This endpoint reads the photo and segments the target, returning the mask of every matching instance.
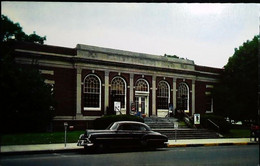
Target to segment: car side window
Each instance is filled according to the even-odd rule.
[[[116,130],[123,130],[123,125],[119,125],[118,129]]]
[[[140,126],[140,130],[143,131],[147,131],[147,128],[145,126],[141,125]]]
[[[149,131],[149,130],[146,126],[138,124],[120,124],[120,127],[119,125],[118,130],[127,130],[142,131]]]
[[[132,126],[132,130],[139,131],[140,129],[140,125],[136,124],[133,124]]]
[[[121,124],[118,128],[118,130],[132,130],[131,124]]]

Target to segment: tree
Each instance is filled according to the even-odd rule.
[[[28,35],[23,32],[22,28],[19,23],[13,23],[7,16],[3,15],[1,15],[1,25],[2,30],[1,41],[5,42],[14,40],[17,41],[22,41],[31,42],[35,43],[44,44],[45,39],[46,41],[46,36],[42,37],[36,34],[35,30],[33,33],[33,34]]]
[[[213,95],[214,99],[214,107],[216,113],[223,116],[228,117],[234,120],[257,120],[258,114],[257,108],[258,100],[257,92],[258,80],[258,56],[259,36],[255,36],[251,41],[247,41],[241,46],[237,49],[236,47],[233,56],[229,58],[228,63],[224,67],[224,71],[221,76],[219,84],[215,87]]]
[[[44,80],[41,75],[38,69],[38,65],[22,65],[15,62],[14,51],[12,47],[12,43],[18,41],[24,41],[43,44],[43,41],[46,40],[46,37],[41,37],[34,33],[30,35],[25,34],[22,29],[18,23],[14,23],[5,16],[2,15],[2,34],[3,34],[1,46],[0,76],[1,105],[0,120],[1,132],[11,132],[34,131],[41,131],[46,130],[46,127],[51,120],[53,116],[54,100],[52,92],[52,87],[44,83]]]

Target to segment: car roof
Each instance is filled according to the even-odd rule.
[[[151,130],[149,126],[146,124],[141,122],[135,121],[116,121],[118,122],[114,122],[113,124],[117,123],[118,124],[138,124],[146,126],[149,130]]]
[[[143,124],[145,123],[134,121],[118,121],[114,123],[116,123],[123,124],[121,123],[132,124]]]

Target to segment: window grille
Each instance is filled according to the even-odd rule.
[[[180,83],[178,89],[177,101],[178,109],[184,110],[188,110],[188,108],[189,102],[188,104],[189,96],[189,92],[188,87],[186,83]]]
[[[135,90],[138,91],[148,92],[149,90],[149,89],[148,85],[146,81],[142,79],[141,79],[137,81],[135,86]]]
[[[205,92],[206,107],[206,113],[213,113],[213,102],[212,89],[207,89],[209,90]]]
[[[84,81],[84,107],[96,108],[100,108],[100,99],[101,89],[100,85],[101,85],[100,81],[97,76],[93,75],[87,75]]]
[[[124,80],[120,77],[116,77],[112,80],[111,85],[111,91],[112,97],[113,99],[111,100],[116,101],[120,101],[121,103],[121,108],[125,108],[125,99],[126,91],[125,87],[126,89],[126,84]]]
[[[163,81],[159,82],[157,90],[157,108],[162,109],[168,109],[169,105],[169,86],[167,82],[166,81]]]

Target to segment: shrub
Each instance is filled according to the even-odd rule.
[[[108,115],[100,118],[98,118],[94,120],[94,129],[105,129],[112,123],[118,121],[134,121],[143,122],[145,121],[141,118],[136,116],[130,115]]]
[[[217,131],[221,133],[228,133],[230,129],[230,125],[224,118],[224,117],[212,114],[204,114],[206,115],[201,115],[201,124],[203,127]],[[215,124],[219,126],[219,129],[218,129],[212,124],[207,120],[209,119],[215,123]]]

